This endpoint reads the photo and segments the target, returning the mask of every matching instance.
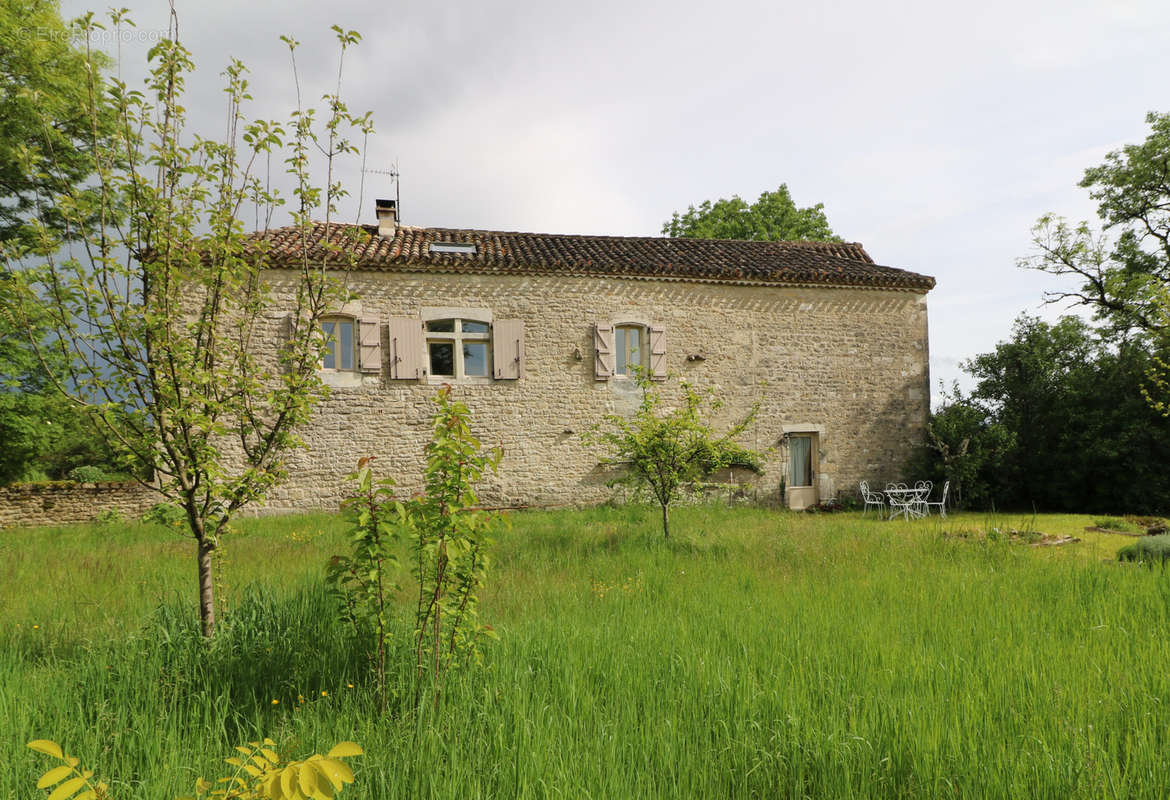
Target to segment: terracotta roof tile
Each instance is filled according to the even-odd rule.
[[[335,261],[347,249],[352,253],[354,269],[377,271],[407,271],[450,273],[596,275],[662,279],[897,288],[924,292],[936,285],[932,277],[874,263],[859,243],[783,242],[548,234],[399,226],[392,238],[379,236],[374,226],[317,223],[309,230],[307,254],[314,262],[326,256]],[[255,235],[268,249],[268,257],[274,266],[293,263],[302,253],[301,234],[295,226],[264,231]],[[430,244],[443,242],[476,244],[476,253],[430,253]]]

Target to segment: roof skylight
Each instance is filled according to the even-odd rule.
[[[429,246],[429,253],[436,253],[475,254],[477,251],[475,243],[445,242],[432,242]]]

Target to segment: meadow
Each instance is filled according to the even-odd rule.
[[[415,714],[407,696],[395,700],[386,716],[376,714],[369,666],[321,587],[326,559],[344,548],[345,520],[331,515],[249,519],[224,543],[220,589],[222,624],[210,647],[198,636],[193,545],[160,526],[133,524],[0,531],[0,779],[0,797],[31,797],[48,760],[23,747],[32,738],[55,738],[110,782],[115,797],[158,800],[191,793],[196,776],[219,777],[233,745],[269,735],[289,757],[325,750],[343,738],[361,742],[367,755],[353,760],[358,781],[342,798],[927,797],[1165,797],[1170,791],[1166,757],[1170,736],[1170,583],[1162,570],[1116,563],[1114,553],[1133,539],[1083,532],[1091,517],[964,515],[890,524],[852,514],[810,515],[751,508],[687,507],[675,512],[672,542],[662,541],[655,510],[632,506],[575,511],[513,513],[500,533],[480,614],[501,636],[484,647],[483,664],[453,677],[440,709]],[[1044,549],[981,533],[1013,529],[1082,536],[1080,543]],[[408,614],[392,654],[394,675],[410,674]]]

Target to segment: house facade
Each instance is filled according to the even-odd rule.
[[[479,494],[486,505],[555,506],[601,502],[610,496],[609,473],[581,436],[609,413],[631,413],[641,399],[632,373],[641,368],[658,384],[668,403],[679,397],[679,379],[713,390],[723,403],[718,422],[738,421],[758,400],[761,409],[740,443],[767,453],[765,473],[756,479],[758,491],[774,495],[784,486],[784,500],[795,509],[855,488],[858,480],[894,478],[924,435],[929,399],[926,298],[933,278],[876,264],[859,244],[721,241],[638,237],[574,236],[397,226],[392,203],[379,202],[379,226],[318,225],[309,240],[309,256],[317,258],[330,246],[344,250],[350,263],[346,280],[352,299],[322,321],[330,343],[321,371],[332,390],[303,434],[309,447],[292,455],[289,479],[269,496],[270,509],[335,508],[350,489],[345,479],[361,457],[375,456],[378,474],[393,477],[406,494],[419,487],[435,392],[447,383],[472,412],[474,430],[484,444],[503,449],[499,473],[486,479]],[[274,303],[269,319],[274,344],[279,341],[283,302],[291,309],[298,276],[292,265],[305,249],[297,229],[265,231]]]

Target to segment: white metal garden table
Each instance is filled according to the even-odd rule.
[[[891,510],[889,521],[901,516],[907,520],[913,518],[918,519],[924,517],[926,513],[925,503],[931,488],[930,486],[919,486],[911,488],[904,486],[887,486],[884,492],[887,496]]]

